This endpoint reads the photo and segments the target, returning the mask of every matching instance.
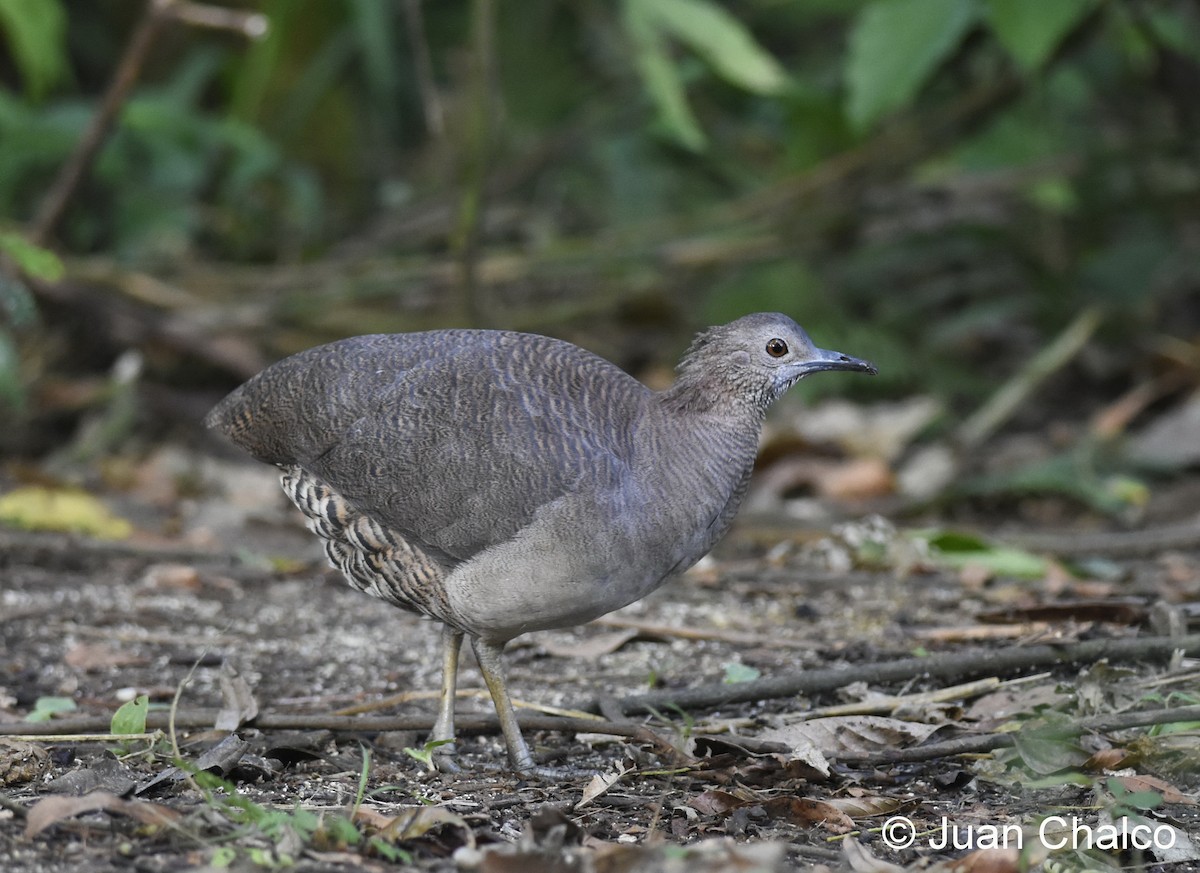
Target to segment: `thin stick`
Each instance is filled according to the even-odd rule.
[[[1059,335],[1052,343],[1041,351],[1019,372],[1010,379],[958,428],[957,437],[960,444],[968,448],[979,445],[1007,420],[1028,396],[1051,375],[1076,356],[1102,322],[1103,314],[1098,307],[1089,307],[1081,312]]]
[[[71,201],[90,170],[101,148],[109,136],[118,116],[139,78],[143,65],[163,26],[173,19],[209,27],[233,29],[252,37],[258,37],[266,33],[266,18],[260,15],[239,13],[184,0],[149,0],[138,26],[130,40],[98,108],[72,153],[63,166],[43,199],[32,223],[30,238],[36,244],[47,245],[62,220]]]
[[[444,133],[445,127],[443,110],[434,79],[432,62],[425,28],[423,10],[423,0],[404,0],[403,4],[415,77],[421,101],[426,129],[432,136],[441,137]]]
[[[915,762],[966,754],[980,754],[1015,745],[1013,732],[966,736],[948,741],[883,752],[873,755],[858,757],[839,757],[839,763],[861,766]],[[1143,726],[1200,720],[1200,705],[1132,712],[1117,715],[1082,719],[1074,724],[1076,733],[1108,733]]]
[[[963,680],[972,677],[989,676],[1064,664],[1089,663],[1105,658],[1112,660],[1167,660],[1177,651],[1193,654],[1200,653],[1200,633],[1181,637],[1151,637],[1127,639],[1091,640],[1060,645],[1035,645],[1005,649],[951,652],[922,658],[904,658],[852,666],[799,671],[743,683],[707,685],[624,697],[616,701],[622,713],[649,712],[674,704],[684,709],[692,709],[826,692],[860,681],[875,684],[902,682],[918,678]],[[585,711],[597,711],[598,701],[592,700],[573,707]]]

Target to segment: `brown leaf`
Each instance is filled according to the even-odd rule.
[[[853,873],[904,873],[905,868],[877,858],[865,847],[852,837],[844,840],[842,844],[843,853],[846,864]]]
[[[449,825],[459,830],[466,845],[474,846],[474,836],[467,822],[459,816],[444,807],[436,806],[428,806],[407,810],[390,820],[379,832],[379,837],[395,842],[417,839],[434,829],[444,825]]]
[[[196,567],[187,564],[173,563],[159,563],[150,565],[145,571],[141,581],[143,586],[161,590],[186,591],[196,591],[202,587],[200,575]]]
[[[854,755],[870,754],[882,749],[892,749],[916,744],[923,741],[942,726],[900,720],[881,716],[856,715],[812,719],[763,732],[761,739],[786,743],[796,748],[812,746],[825,755],[849,754]]]
[[[632,628],[626,628],[608,633],[595,634],[577,642],[562,642],[549,639],[541,641],[542,648],[551,655],[559,657],[579,658],[593,660],[601,656],[617,651],[628,642],[638,636],[639,630]]]
[[[686,805],[703,814],[714,815],[726,815],[733,810],[745,805],[746,801],[728,792],[714,789],[705,791],[688,801]]]
[[[114,667],[120,667],[146,664],[150,661],[142,656],[112,648],[102,643],[78,643],[70,648],[64,656],[64,662],[71,667],[87,671],[99,671]]]
[[[584,790],[581,799],[575,804],[574,809],[578,810],[587,805],[592,801],[606,792],[622,778],[630,769],[618,762],[614,769],[604,773],[598,773],[594,775]]]
[[[1198,801],[1194,796],[1186,795],[1170,784],[1153,776],[1135,774],[1115,777],[1131,792],[1150,791],[1157,792],[1162,795],[1164,802],[1176,804],[1196,805]]]
[[[13,739],[0,739],[0,785],[11,785],[40,779],[51,767],[50,756],[43,747],[32,743]]]
[[[96,791],[82,797],[53,796],[41,799],[29,810],[26,823],[25,836],[30,839],[56,823],[89,812],[101,810],[125,816],[149,825],[169,825],[179,820],[182,816],[174,810],[157,804],[143,801],[126,801],[108,792]]]
[[[900,799],[892,797],[876,795],[864,795],[829,799],[825,802],[832,806],[853,817],[866,817],[890,814],[894,812],[904,805]]]
[[[222,668],[219,678],[223,704],[217,716],[214,727],[220,731],[235,731],[244,723],[252,720],[258,715],[259,707],[248,682],[227,662]]]
[[[772,819],[781,819],[800,826],[821,825],[835,833],[847,833],[855,828],[854,822],[846,813],[827,802],[815,799],[785,796],[772,798],[760,804]]]
[[[1020,873],[1024,869],[1021,864],[1021,852],[1015,848],[989,848],[974,851],[951,863],[946,869],[946,873]]]
[[[1082,764],[1082,769],[1087,772],[1093,772],[1120,769],[1124,763],[1130,756],[1129,750],[1121,748],[1106,748],[1095,752]]]

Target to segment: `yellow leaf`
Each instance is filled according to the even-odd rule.
[[[128,537],[133,527],[128,521],[113,514],[96,498],[82,491],[31,486],[17,489],[0,497],[0,523],[10,526],[30,530],[57,531],[81,533],[104,539],[122,539]]]

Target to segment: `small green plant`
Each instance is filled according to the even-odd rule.
[[[72,698],[50,696],[38,698],[35,702],[34,709],[24,719],[28,722],[49,722],[54,715],[74,711],[77,707],[75,702]]]
[[[756,668],[736,661],[725,664],[723,680],[723,684],[738,684],[753,681],[761,677],[761,672]]]
[[[1113,799],[1109,807],[1109,811],[1113,819],[1117,820],[1125,817],[1140,819],[1143,812],[1156,808],[1162,804],[1164,799],[1160,793],[1150,790],[1130,791],[1119,779],[1111,778],[1105,781],[1105,787],[1111,794]]]
[[[678,734],[681,744],[686,743],[692,736],[695,724],[695,720],[692,715],[674,703],[667,703],[666,708],[679,716],[682,726],[678,726],[660,711],[649,706],[645,707],[654,717],[664,724],[669,726]]]
[[[147,695],[139,695],[136,699],[126,702],[115,711],[110,722],[110,732],[117,736],[132,736],[143,737],[146,733],[146,726],[149,709],[149,699]],[[119,741],[113,751],[120,756],[131,754],[136,751],[134,741],[129,739]]]
[[[419,749],[410,747],[403,748],[404,753],[424,766],[432,772],[435,768],[433,761],[433,753],[439,747],[453,743],[453,739],[447,740],[431,740],[426,742],[423,747]]]

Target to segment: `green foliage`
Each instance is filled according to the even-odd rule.
[[[74,711],[78,707],[72,698],[48,696],[38,698],[35,702],[34,710],[25,717],[26,722],[44,722],[49,721],[56,715]]]
[[[1078,729],[1069,724],[1064,716],[1057,716],[1028,723],[1014,734],[1014,744],[1021,761],[1027,769],[1037,776],[1045,776],[1077,768],[1085,762],[1088,756],[1078,745]]]
[[[909,103],[937,68],[949,57],[978,18],[980,7],[972,0],[876,0],[859,14],[851,31],[846,65],[847,111],[852,122],[860,128],[865,128],[889,113]]]
[[[1042,0],[986,0],[986,16],[992,30],[1020,67],[1028,73],[1036,72],[1046,61],[1057,46],[1086,15],[1097,7],[1097,0],[1055,0],[1049,3]]]
[[[409,747],[403,749],[404,753],[425,767],[432,772],[436,769],[433,762],[433,755],[437,748],[454,743],[454,739],[448,740],[429,740],[420,749]]]
[[[753,681],[761,677],[761,672],[757,668],[737,662],[730,662],[725,665],[722,682],[726,684],[738,684]]]
[[[110,729],[111,733],[119,735],[128,734],[140,734],[145,733],[149,706],[149,699],[147,695],[139,695],[136,699],[125,703],[114,712],[111,721]]]
[[[64,271],[63,264],[56,254],[51,251],[33,244],[17,233],[0,233],[0,255],[6,255],[12,259],[20,270],[31,277],[52,282],[62,278]]]
[[[1113,801],[1109,809],[1113,818],[1117,819],[1126,816],[1136,816],[1140,813],[1157,808],[1164,802],[1163,796],[1158,792],[1150,790],[1136,791],[1129,790],[1119,779],[1111,778],[1105,781],[1105,786],[1112,796]]]
[[[39,100],[68,75],[66,32],[67,16],[61,0],[0,0],[0,31],[4,36],[11,55],[24,81],[26,93],[34,100]]]
[[[1021,549],[994,545],[976,536],[953,531],[938,531],[921,535],[933,550],[935,563],[953,569],[973,566],[985,568],[992,574],[1005,577],[1026,578],[1036,579],[1045,577],[1050,563],[1047,559]]]
[[[682,65],[675,62],[668,51],[668,38],[676,40],[691,49],[727,82],[750,93],[767,94],[779,92],[785,82],[785,74],[774,58],[756,42],[748,30],[728,12],[711,0],[625,0],[622,8],[626,27],[634,48],[634,57],[648,92],[658,109],[660,121],[668,135],[681,145],[693,150],[705,147],[706,138],[686,99]]]

